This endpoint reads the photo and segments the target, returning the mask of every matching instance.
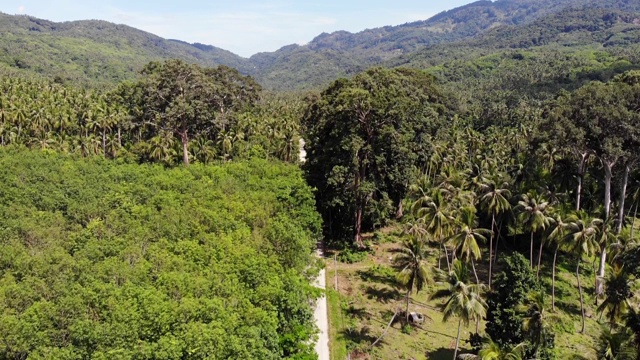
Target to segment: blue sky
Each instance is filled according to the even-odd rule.
[[[55,21],[63,21],[87,19],[97,19],[126,24],[164,37],[193,42],[199,42],[223,48],[246,57],[261,51],[273,51],[285,45],[294,43],[305,44],[321,33],[342,30],[355,32],[370,28],[388,25],[396,25],[418,20],[424,20],[442,11],[466,4],[472,0],[441,0],[437,1],[397,0],[393,1],[369,0],[319,0],[303,1],[281,0],[254,1],[248,0],[173,1],[103,0],[99,1],[89,0],[0,0],[0,11],[9,14],[26,14]]]

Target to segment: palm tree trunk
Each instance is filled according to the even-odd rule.
[[[102,142],[103,156],[105,157],[107,156],[106,149],[106,130],[103,126],[102,133]]]
[[[185,129],[180,135],[181,135],[181,139],[183,147],[183,161],[184,165],[189,165],[189,161],[188,142],[188,135]]]
[[[491,288],[492,278],[493,248],[493,243],[495,223],[495,214],[492,214],[491,235],[490,240],[490,244],[489,248],[490,252],[489,257],[489,267],[488,282],[488,286],[490,290]]]
[[[494,264],[497,264],[498,252],[499,246],[499,242],[501,235],[501,231],[502,219],[501,221],[497,228],[497,232],[495,249],[494,254]]]
[[[364,244],[362,241],[361,233],[362,217],[362,208],[363,207],[359,206],[358,207],[355,214],[355,232],[354,244],[359,247],[358,248],[362,249],[364,248]]]
[[[449,273],[451,270],[451,264],[449,260],[449,257],[447,248],[443,241],[442,245],[445,251],[445,257],[447,262],[447,266]]]
[[[454,353],[453,358],[453,360],[456,360],[457,356],[458,349],[460,340],[461,332],[461,327],[462,321],[460,318],[459,322],[457,336]]]
[[[530,266],[533,270],[534,265],[533,260],[533,251],[534,245],[533,247],[534,241],[534,234],[532,230],[530,238]]]
[[[409,289],[406,296],[406,322],[408,325],[409,321],[409,311],[410,299],[411,289]]]
[[[472,267],[476,281],[477,284],[481,284],[479,282],[479,280],[476,270],[474,262],[473,256],[471,256],[471,261]]]
[[[579,290],[580,298],[581,313],[582,319],[582,325],[580,333],[584,333],[585,331],[585,314],[583,296],[580,279],[579,272],[580,264],[580,260],[579,258],[577,262],[576,273],[577,281]]]
[[[539,251],[538,255],[537,272],[537,278],[538,282],[540,278],[539,274],[541,269],[541,260],[543,248],[544,242],[544,241],[541,237],[541,242]]]
[[[621,233],[624,223],[624,211],[625,203],[627,188],[628,180],[630,169],[629,165],[625,165],[625,168],[623,180],[621,188],[619,204],[618,222],[617,227],[617,234]]]
[[[444,246],[443,246],[442,242],[440,242],[440,246],[438,256],[438,268],[440,271],[441,267],[441,260],[442,250]]]
[[[606,244],[601,244],[601,252],[599,264],[598,271],[596,275],[596,292],[595,296],[596,306],[598,301],[598,297],[604,293],[604,275],[606,264],[607,253]]]
[[[637,215],[638,206],[638,202],[636,202],[632,224],[630,235],[630,241],[633,242],[634,240],[634,233],[635,223]]]
[[[605,221],[609,220],[610,216],[611,198],[612,167],[615,165],[615,161],[607,161],[602,161],[605,172],[605,192],[604,196],[605,216]],[[603,294],[604,286],[603,281],[604,281],[606,261],[607,253],[606,248],[606,244],[601,244],[600,264],[596,276],[596,305],[598,297]]]
[[[583,182],[584,170],[588,156],[588,154],[581,154],[581,160],[579,166],[578,181],[576,197],[576,211],[579,211],[581,207],[581,195]]]
[[[552,311],[556,312],[555,311],[555,286],[556,266],[557,255],[559,247],[558,245],[554,253],[554,256],[552,268]]]

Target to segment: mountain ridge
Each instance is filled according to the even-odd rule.
[[[261,52],[246,58],[212,45],[163,38],[124,24],[116,24],[100,20],[83,20],[58,23],[25,15],[9,15],[0,13],[0,64],[26,72],[90,86],[94,83],[102,86],[133,78],[146,62],[176,58],[206,66],[227,65],[254,77],[267,88],[279,90],[295,90],[322,86],[338,77],[349,76],[373,66],[398,63],[443,44],[455,44],[471,40],[497,29],[510,29],[524,26],[544,17],[559,13],[569,8],[607,8],[625,11],[640,11],[640,2],[633,0],[615,0],[604,3],[593,0],[482,0],[439,13],[429,19],[392,26],[384,26],[353,33],[345,31],[321,33],[306,45],[290,44],[272,52]]]

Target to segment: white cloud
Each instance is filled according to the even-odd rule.
[[[26,9],[24,5],[20,5],[17,9],[17,12],[20,14],[26,13],[25,12]]]

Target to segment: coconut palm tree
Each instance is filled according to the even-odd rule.
[[[568,224],[564,221],[560,215],[556,215],[553,220],[552,225],[549,229],[551,229],[547,236],[548,241],[555,244],[555,248],[552,269],[552,311],[555,311],[555,285],[556,271],[557,255],[559,250],[564,246],[564,242],[566,233],[566,229]]]
[[[542,291],[534,291],[528,294],[526,302],[519,307],[519,310],[523,311],[525,315],[523,321],[522,328],[527,339],[534,349],[534,358],[538,358],[540,349],[545,343],[548,326],[549,316],[546,311],[545,298],[545,293]]]
[[[448,242],[452,244],[454,248],[454,254],[459,253],[461,259],[468,263],[471,262],[472,267],[476,281],[479,285],[479,279],[476,272],[474,260],[481,259],[481,252],[478,242],[486,242],[487,236],[491,236],[491,231],[483,228],[479,228],[475,207],[467,207],[462,209],[459,217],[456,222],[458,230],[453,235],[449,237]]]
[[[406,319],[408,323],[410,298],[414,287],[417,293],[433,282],[430,273],[430,267],[427,263],[428,248],[426,242],[415,236],[410,236],[403,241],[403,245],[398,251],[393,260],[394,266],[400,270],[397,276],[397,280],[407,289],[406,300]]]
[[[457,358],[464,360],[524,360],[525,344],[523,343],[513,346],[501,346],[489,339],[480,351],[478,355],[468,354],[461,355]]]
[[[576,276],[579,290],[582,320],[581,334],[585,332],[585,316],[584,303],[579,271],[581,260],[583,255],[589,256],[595,254],[599,249],[599,245],[597,241],[597,236],[602,223],[602,219],[590,218],[586,212],[580,211],[568,217],[567,233],[565,240],[569,248],[576,256]]]
[[[508,187],[508,183],[504,182],[498,185],[496,182],[490,181],[480,185],[480,190],[482,194],[480,198],[480,203],[481,207],[487,214],[491,215],[491,232],[489,248],[489,263],[488,286],[491,288],[492,278],[493,250],[493,244],[494,234],[500,231],[496,226],[496,217],[510,210],[511,209],[511,205],[508,199],[511,197],[511,193]],[[498,247],[496,242],[496,260]]]
[[[602,255],[602,249],[607,249],[618,242],[619,237],[614,228],[613,224],[614,220],[613,217],[609,217],[608,219],[602,222],[598,235],[597,241],[601,250]],[[594,274],[595,278],[595,285],[596,289],[595,304],[597,307],[598,303],[598,298],[604,294],[604,272],[600,273],[600,270]],[[613,256],[610,258],[613,259]],[[602,258],[599,260],[602,261]]]
[[[621,328],[619,331],[615,332],[605,326],[601,326],[601,334],[598,340],[597,351],[598,359],[607,360],[637,360],[637,352],[633,343],[633,335],[629,329],[625,328]]]
[[[601,313],[601,317],[606,311],[611,330],[623,319],[623,315],[627,312],[629,305],[628,301],[633,295],[631,288],[630,278],[624,267],[618,264],[614,264],[612,271],[608,274],[605,280],[605,292],[606,298],[602,304],[598,307],[597,311]]]
[[[541,195],[535,192],[531,192],[527,194],[523,194],[521,199],[518,203],[514,210],[518,213],[521,221],[531,234],[530,239],[530,264],[533,269],[533,254],[534,234],[540,230],[544,230],[549,226],[552,219],[549,215],[552,209],[550,203]],[[542,250],[543,241],[540,245]]]
[[[454,219],[440,189],[434,187],[428,196],[425,192],[412,204],[412,210],[416,217],[422,219],[421,221],[425,224],[426,228],[429,232],[440,244],[440,251],[444,250],[447,263],[447,269],[450,270],[449,254],[445,242],[446,238],[450,235],[452,224]],[[440,270],[440,260],[441,256],[439,256],[438,267]]]
[[[456,359],[460,341],[461,329],[462,324],[469,326],[470,321],[479,320],[485,317],[487,306],[481,295],[483,289],[482,285],[474,284],[468,284],[469,276],[467,265],[456,259],[452,266],[452,270],[447,273],[440,271],[438,274],[438,281],[447,287],[437,291],[430,297],[433,299],[447,299],[445,303],[440,306],[443,312],[443,321],[447,322],[450,318],[454,317],[458,318],[458,328],[455,349],[453,359]]]
[[[625,316],[624,315],[625,320],[625,324],[628,329],[633,333],[633,343],[637,353],[640,358],[640,312],[634,307],[630,307]]]

